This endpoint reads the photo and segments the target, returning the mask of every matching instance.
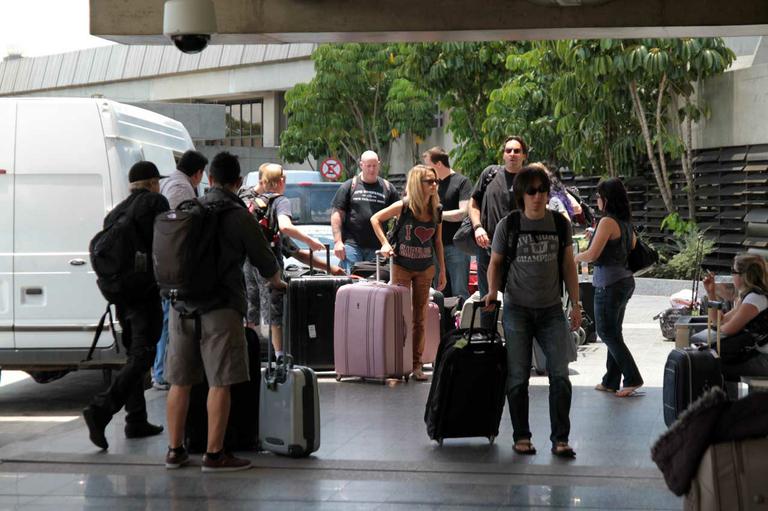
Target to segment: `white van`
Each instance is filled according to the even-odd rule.
[[[92,341],[97,321],[107,306],[96,285],[88,254],[89,241],[101,228],[105,214],[128,195],[128,170],[139,159],[155,162],[162,174],[172,171],[183,152],[194,147],[189,134],[181,123],[153,112],[103,99],[68,99],[48,98],[0,99],[0,368],[34,371],[78,368],[85,357]],[[124,362],[124,349],[115,345],[110,331],[102,333],[91,367],[110,367]]]

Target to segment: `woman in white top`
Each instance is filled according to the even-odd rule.
[[[761,255],[745,253],[735,256],[732,270],[733,282],[739,296],[733,309],[721,317],[721,329],[723,352],[727,351],[726,344],[738,334],[749,333],[754,340],[754,344],[745,360],[734,362],[723,361],[723,375],[727,381],[739,381],[740,376],[768,376],[768,296],[768,265]],[[710,301],[716,300],[714,275],[709,271],[702,281]],[[711,308],[709,312],[711,322],[715,324],[716,316],[720,311]],[[706,331],[695,335],[693,340],[706,340]]]

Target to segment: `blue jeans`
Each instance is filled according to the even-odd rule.
[[[549,381],[549,409],[551,428],[550,440],[554,443],[568,441],[570,430],[570,421],[569,416],[572,394],[572,389],[569,374],[566,343],[571,341],[564,313],[560,304],[544,308],[531,308],[514,305],[505,300],[505,306],[503,310],[503,322],[507,352],[508,374],[506,387],[514,441],[530,439],[532,435],[529,424],[529,396],[528,391],[530,374],[532,363],[532,349],[533,337],[537,339],[546,356]]]
[[[468,284],[470,257],[453,245],[444,245],[444,255],[447,277],[450,288],[450,293],[445,296],[461,297],[465,300],[469,297]],[[435,278],[433,282],[433,287],[437,290],[440,268],[438,260],[435,260],[436,270]]]
[[[490,261],[490,254],[488,250],[480,248],[478,248],[476,257],[477,263],[478,293],[479,292],[481,298],[488,293],[488,284],[487,273]],[[493,312],[486,312],[481,310],[481,317],[480,321],[481,327],[495,329],[497,325],[493,325]],[[499,290],[503,292],[505,290]]]
[[[632,355],[624,341],[622,330],[623,321],[627,304],[635,288],[634,277],[628,277],[606,287],[596,287],[594,293],[594,307],[596,330],[601,340],[608,348],[606,371],[601,383],[606,388],[616,390],[620,389],[621,378],[623,374],[625,388],[643,385],[643,380]]]
[[[340,262],[341,266],[346,272],[347,274],[351,274],[351,270],[353,265],[358,262],[363,261],[375,262],[375,253],[377,249],[372,249],[359,247],[356,245],[345,243],[346,258]]]
[[[163,313],[162,328],[161,334],[156,347],[156,354],[153,367],[152,378],[155,382],[162,383],[166,383],[164,376],[164,369],[165,355],[168,341],[169,331],[168,323],[169,321],[169,313],[170,301],[162,298],[162,309]]]

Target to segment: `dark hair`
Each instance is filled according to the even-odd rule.
[[[620,220],[625,221],[631,221],[631,212],[627,192],[621,180],[617,178],[609,178],[599,182],[597,186],[597,194],[604,199],[604,212],[609,215],[614,216]]]
[[[448,154],[442,147],[436,146],[424,152],[424,156],[428,157],[431,163],[442,163],[446,167],[450,167],[449,158]]]
[[[210,165],[209,172],[217,184],[224,185],[235,185],[241,176],[241,170],[238,158],[237,156],[225,151],[217,154],[213,159]]]
[[[525,210],[524,198],[526,189],[531,186],[538,180],[540,184],[544,186],[549,190],[551,187],[551,182],[546,172],[541,165],[524,166],[520,172],[516,174],[513,183],[513,189],[514,197],[517,208],[523,211]]]
[[[198,171],[205,168],[208,163],[208,159],[200,152],[193,150],[187,150],[181,157],[176,168],[188,176],[192,176]]]
[[[502,152],[504,150],[508,142],[513,140],[518,142],[521,146],[524,155],[528,155],[528,147],[524,140],[521,136],[508,136],[504,141],[501,147]]]

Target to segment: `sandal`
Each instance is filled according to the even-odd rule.
[[[574,459],[576,455],[575,451],[569,446],[567,442],[557,442],[551,449],[552,454],[561,458]]]
[[[531,439],[524,439],[516,442],[513,446],[513,451],[520,455],[533,455],[537,454],[537,451],[530,440]]]
[[[625,387],[618,391],[616,391],[616,396],[624,398],[627,397],[632,397],[640,394],[636,391],[642,387],[642,384],[637,386],[629,387]]]
[[[428,381],[428,376],[426,376],[423,372],[421,368],[415,370],[411,373],[410,378],[414,379],[416,381]]]
[[[617,390],[606,387],[601,383],[599,383],[593,388],[598,391],[612,393],[616,393],[616,391]]]

